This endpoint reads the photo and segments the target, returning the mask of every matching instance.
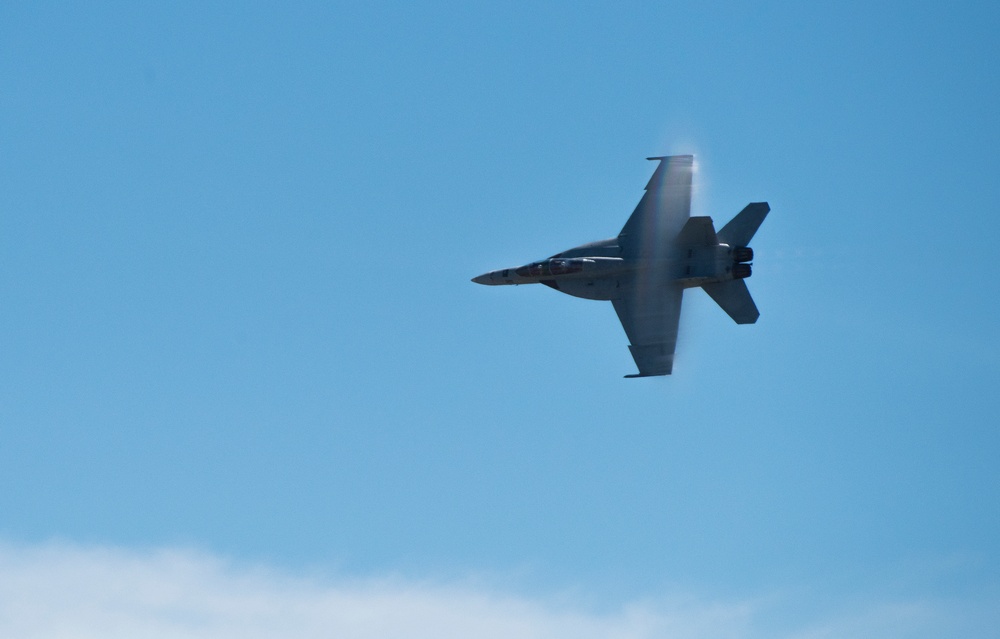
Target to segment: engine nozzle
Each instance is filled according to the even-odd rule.
[[[737,247],[732,250],[732,255],[734,262],[738,263],[749,262],[753,260],[754,254],[753,249],[748,247]]]
[[[752,273],[752,269],[750,264],[738,263],[733,266],[732,273],[734,279],[744,279],[750,277]]]

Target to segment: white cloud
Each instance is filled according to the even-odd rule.
[[[768,632],[779,612],[773,599],[711,602],[678,596],[639,601],[600,613],[560,598],[531,597],[498,592],[479,586],[386,579],[327,581],[290,575],[258,567],[239,567],[206,554],[174,550],[139,552],[116,549],[48,545],[32,547],[0,546],[0,637],[63,639],[101,638],[268,639],[274,638],[407,639],[495,638],[540,639],[674,639],[777,637],[804,639],[862,636],[897,637],[944,636],[939,633],[961,628],[981,637],[968,622],[968,614],[977,615],[982,629],[997,628],[995,606],[953,609],[939,603],[909,602],[873,605],[858,612],[812,621],[792,632]]]

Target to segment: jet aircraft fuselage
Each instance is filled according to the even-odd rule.
[[[637,377],[671,374],[683,289],[701,287],[739,324],[753,324],[760,315],[743,281],[752,274],[753,250],[747,245],[771,208],[766,202],[751,203],[717,233],[711,217],[690,217],[693,156],[664,156],[649,159],[661,162],[646,186],[646,193],[617,237],[582,245],[525,265],[495,270],[473,278],[473,282],[486,285],[512,285],[541,283],[566,294],[587,299],[612,301],[631,343],[630,350],[639,370]]]
[[[619,250],[616,237],[602,242],[587,244],[523,266],[496,270],[473,278],[473,282],[486,285],[513,285],[542,283],[573,296],[598,300],[612,300],[616,295],[613,288],[598,286],[598,280],[628,275],[644,269],[662,269],[669,273],[669,278],[683,288],[699,287],[705,284],[749,277],[752,272],[749,262],[754,258],[750,247],[733,247],[722,243],[712,246],[691,247],[687,249],[687,254],[664,260],[626,260],[621,257],[609,257],[607,249]]]

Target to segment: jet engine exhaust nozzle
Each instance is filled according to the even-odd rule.
[[[734,279],[744,279],[750,277],[752,273],[752,269],[750,264],[740,263],[733,266],[732,274]]]
[[[753,249],[748,247],[738,247],[733,249],[732,254],[733,259],[735,263],[752,262],[754,255]]]

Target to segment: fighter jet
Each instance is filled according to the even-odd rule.
[[[471,279],[475,283],[487,285],[513,285],[539,283],[577,298],[611,301],[630,342],[630,350],[639,372],[627,378],[669,375],[672,371],[683,291],[700,286],[738,324],[754,324],[760,315],[743,279],[751,276],[754,253],[748,245],[770,209],[767,202],[751,203],[717,232],[710,216],[690,217],[693,155],[649,157],[659,163],[645,189],[643,197],[617,237],[572,248],[545,259],[520,266],[492,271]]]

